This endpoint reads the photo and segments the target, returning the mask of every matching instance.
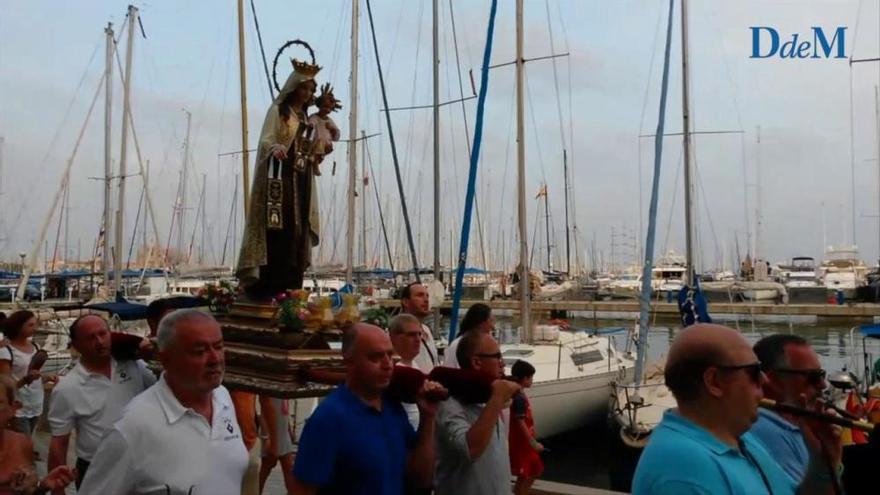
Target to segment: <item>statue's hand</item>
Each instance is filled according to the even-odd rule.
[[[285,148],[279,144],[275,144],[270,147],[270,151],[271,155],[277,159],[282,160],[287,158],[287,154]]]

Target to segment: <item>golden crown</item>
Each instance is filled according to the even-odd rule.
[[[303,75],[304,76],[314,78],[321,69],[321,67],[315,64],[311,64],[297,59],[291,59],[295,72]]]

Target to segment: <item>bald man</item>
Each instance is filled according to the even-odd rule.
[[[357,323],[343,334],[342,353],[346,368],[346,381],[323,400],[305,424],[294,466],[293,494],[300,495],[323,493],[402,495],[407,485],[424,489],[432,485],[434,465],[434,420],[438,404],[423,399],[424,391],[443,387],[426,380],[418,402],[420,420],[418,432],[414,431],[401,404],[390,401],[382,395],[392,379],[394,349],[387,334],[376,326]]]
[[[793,480],[748,430],[758,418],[758,403],[762,396],[763,375],[761,365],[747,341],[735,330],[720,325],[698,324],[681,331],[670,348],[665,371],[666,384],[676,399],[678,408],[666,412],[661,422],[654,431],[637,467],[633,482],[632,494],[673,495],[703,494],[757,495],[761,494],[786,495],[797,493],[833,494],[832,475],[821,456],[820,439],[832,453],[832,462],[839,463],[840,455],[839,439],[827,424],[804,424],[811,439],[811,459],[804,480]]]
[[[79,361],[73,369],[61,379],[53,391],[48,416],[52,437],[50,442],[48,462],[49,470],[67,464],[67,456],[71,432],[76,431],[77,478],[75,487],[79,488],[102,437],[122,415],[123,410],[132,399],[155,383],[156,378],[146,367],[144,361],[117,361],[110,356],[111,334],[106,320],[96,315],[85,315],[75,320],[69,329],[70,342],[80,355]],[[63,493],[63,489],[55,492]]]

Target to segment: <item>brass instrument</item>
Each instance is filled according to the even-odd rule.
[[[771,399],[762,398],[759,403],[760,407],[797,416],[802,416],[827,422],[843,427],[859,430],[870,433],[874,431],[875,425],[866,421],[850,419],[804,408],[788,403],[778,402]]]

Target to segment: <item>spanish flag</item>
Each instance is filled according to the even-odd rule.
[[[547,196],[547,185],[545,184],[543,185],[542,185],[535,197],[535,199],[539,199],[539,198]]]

